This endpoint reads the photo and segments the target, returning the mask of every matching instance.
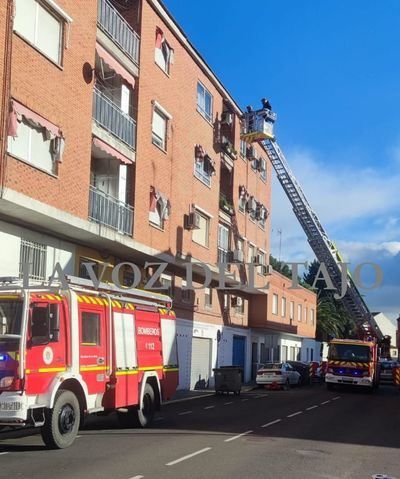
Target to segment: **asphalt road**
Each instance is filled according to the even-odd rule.
[[[151,428],[146,430],[120,429],[115,417],[92,417],[71,448],[59,451],[49,451],[44,448],[38,435],[20,431],[0,433],[0,478],[18,478],[141,479],[260,478],[289,479],[293,478],[356,479],[372,478],[377,473],[400,479],[400,393],[391,386],[382,387],[378,393],[371,395],[357,391],[348,390],[328,392],[322,385],[287,391],[274,391],[254,390],[239,396],[211,396],[165,405]]]

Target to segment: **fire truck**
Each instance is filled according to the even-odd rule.
[[[379,378],[378,345],[376,340],[336,339],[332,339],[329,344],[327,371],[325,377],[326,386],[328,390],[332,390],[335,386],[349,384],[364,387],[371,391],[379,385]]]
[[[123,426],[147,427],[163,401],[173,397],[178,384],[178,368],[176,338],[176,320],[170,297],[149,291],[134,289],[126,290],[101,282],[97,289],[87,280],[68,276],[68,288],[22,287],[11,278],[4,279],[0,291],[0,426],[32,426],[41,428],[41,435],[47,447],[55,449],[65,448],[72,444],[86,415],[94,413],[106,414],[116,411]]]

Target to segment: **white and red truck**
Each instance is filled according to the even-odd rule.
[[[116,412],[124,425],[148,426],[162,402],[174,396],[178,383],[178,366],[176,342],[176,323],[171,300],[168,296],[142,290],[121,290],[111,285],[101,283],[97,289],[90,287],[90,281],[70,277],[68,288],[24,288],[10,282],[0,290],[0,426],[20,427],[25,426],[40,427],[43,440],[49,448],[66,448],[73,442],[86,414]]]

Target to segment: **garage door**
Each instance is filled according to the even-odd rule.
[[[211,356],[212,340],[205,338],[198,338],[194,337],[192,343],[191,377],[191,389],[206,389],[209,385],[209,380],[211,373]]]

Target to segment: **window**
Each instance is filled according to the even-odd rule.
[[[189,289],[183,289],[187,287],[187,282],[184,280],[182,280],[181,285],[181,296],[182,302],[189,303],[193,302],[192,301],[192,294],[193,292]]]
[[[259,274],[264,275],[265,271],[265,253],[260,250],[258,252],[258,259],[260,263],[259,270]]]
[[[166,150],[167,130],[168,119],[166,115],[164,115],[158,108],[154,108],[153,112],[152,129],[152,142],[156,145],[163,150]]]
[[[302,307],[299,303],[298,308],[298,312],[297,317],[298,315],[298,321],[301,322],[302,320]]]
[[[278,296],[277,294],[273,294],[272,309],[272,313],[276,315],[278,314]]]
[[[266,160],[262,158],[260,158],[259,161],[260,176],[263,181],[266,181],[266,176],[267,172],[266,168]]]
[[[53,140],[48,137],[46,129],[40,126],[33,126],[32,122],[29,122],[23,117],[18,126],[18,135],[14,138],[10,136],[8,138],[8,152],[12,155],[33,165],[34,166],[53,174],[57,174],[57,163],[54,159],[53,146]]]
[[[170,70],[170,65],[173,63],[174,51],[166,41],[162,32],[161,29],[157,28],[156,31],[155,59],[156,64],[166,73],[169,74]]]
[[[293,320],[294,318],[294,303],[292,300],[290,303],[290,318],[288,319]]]
[[[100,345],[100,314],[91,312],[82,312],[82,344],[88,346],[93,346]]]
[[[87,268],[85,264],[86,263],[95,263],[93,264],[92,264],[92,268],[97,278],[99,277],[99,263],[88,258],[83,257],[79,257],[79,277],[82,278],[87,279],[91,279],[88,272]]]
[[[209,241],[210,218],[204,214],[196,210],[196,213],[200,216],[199,223],[199,228],[193,230],[192,235],[192,240],[197,243],[203,246],[208,247]]]
[[[212,121],[212,105],[213,101],[212,96],[208,90],[198,81],[197,90],[197,108],[200,113],[210,122]]]
[[[227,311],[229,308],[229,294],[225,293],[224,292],[223,299],[223,306],[225,311]]]
[[[172,275],[161,274],[160,279],[160,286],[164,287],[165,289],[159,291],[163,294],[173,297],[174,289],[173,279],[174,279]]]
[[[211,178],[215,173],[215,169],[212,161],[207,155],[200,161],[195,158],[195,168],[194,173],[195,177],[201,181],[208,186],[211,186]]]
[[[47,250],[47,246],[39,243],[23,239],[21,239],[20,250],[20,258],[19,273],[21,278],[23,275],[23,265],[27,263],[29,264],[29,278],[35,280],[46,280],[46,266]]]
[[[52,14],[38,0],[16,0],[16,14],[14,22],[14,30],[49,58],[58,64],[61,64],[62,55],[61,50],[63,34],[63,26],[62,21]]]
[[[311,325],[314,325],[315,323],[315,311],[314,309],[310,309],[310,315]]]
[[[229,256],[230,242],[230,231],[228,227],[222,224],[218,224],[218,264],[223,262],[228,263],[229,261],[228,254]]]
[[[286,317],[286,298],[284,297],[282,297],[281,302],[281,315],[282,317]]]
[[[250,243],[248,245],[248,263],[253,263],[255,254],[255,246]]]
[[[238,203],[239,211],[240,211],[245,214],[247,202],[248,201],[247,198],[248,195],[245,187],[244,186],[240,186],[239,189],[239,199]]]
[[[235,302],[236,300],[236,313],[243,315],[245,312],[245,300],[241,297],[236,297]]]
[[[246,160],[247,152],[247,144],[244,140],[240,140],[240,156],[245,160]]]
[[[162,194],[162,193],[152,186],[150,188],[149,223],[160,228],[160,229],[164,229],[165,222],[169,219],[170,214],[171,206],[169,199]]]
[[[212,299],[213,301],[212,294],[212,288],[205,288],[205,307],[210,308],[212,308]]]
[[[281,360],[284,362],[288,360],[288,346],[284,345],[282,346],[281,355]]]
[[[304,322],[307,323],[307,318],[308,320],[307,316],[308,312],[308,308],[306,306],[304,309]]]

